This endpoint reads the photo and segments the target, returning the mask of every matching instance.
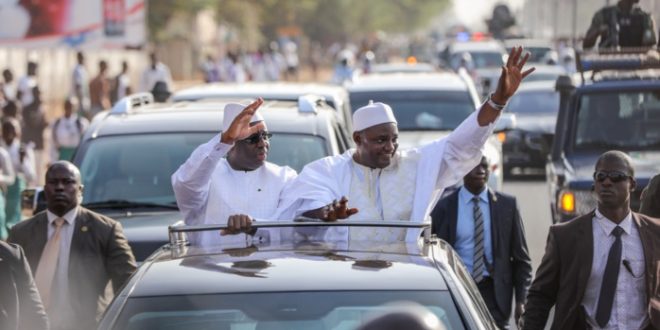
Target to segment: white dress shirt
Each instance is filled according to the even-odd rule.
[[[645,259],[638,229],[632,219],[632,213],[629,213],[619,225],[625,232],[621,235],[622,247],[622,262],[620,266],[614,301],[609,322],[604,328],[600,328],[595,321],[596,311],[604,273],[610,249],[616,238],[611,233],[617,224],[607,218],[597,210],[593,219],[593,257],[591,271],[582,302],[587,314],[587,321],[594,329],[621,330],[643,329],[649,321],[646,311],[647,303],[647,298],[645,282]],[[633,274],[623,265],[623,260],[628,260]]]
[[[76,319],[75,314],[71,307],[69,292],[70,284],[68,280],[68,275],[71,245],[75,227],[75,221],[80,207],[77,206],[62,216],[65,221],[60,231],[60,248],[55,276],[52,288],[53,292],[52,297],[56,303],[52,304],[48,312],[49,317],[52,329],[63,329],[76,327],[72,322]],[[47,234],[49,239],[54,235],[55,229],[54,221],[60,217],[47,210],[48,228]]]
[[[172,79],[170,71],[168,67],[164,64],[160,62],[156,64],[155,68],[152,68],[151,65],[144,71],[141,79],[140,86],[140,92],[151,92],[153,88],[157,82],[162,81],[166,83],[169,88],[169,91],[172,92],[174,88]]]
[[[35,77],[31,76],[23,76],[18,82],[18,92],[22,92],[20,101],[24,107],[32,103],[34,99],[33,92],[33,88],[37,86],[37,82]]]
[[[280,200],[280,194],[284,187],[296,177],[296,172],[288,167],[283,167],[267,162],[256,170],[250,171],[239,171],[232,169],[225,157],[232,146],[220,142],[220,135],[217,135],[208,142],[198,147],[189,158],[172,176],[172,184],[179,208],[185,219],[186,224],[190,225],[209,224],[226,224],[228,217],[237,214],[245,214],[258,219],[269,219],[276,220],[276,215]],[[245,241],[244,235],[234,235],[221,238],[216,232],[205,232],[200,241],[196,238],[192,238],[197,244],[211,245],[220,241],[225,242]],[[260,231],[257,236],[265,234]]]

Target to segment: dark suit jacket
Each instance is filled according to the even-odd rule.
[[[32,276],[28,262],[20,246],[11,245],[0,240],[0,329],[8,330],[27,329],[48,329],[48,320],[38,292]]]
[[[130,247],[123,233],[121,225],[114,220],[81,207],[75,221],[75,226],[71,244],[69,264],[70,297],[73,308],[79,318],[80,329],[92,329],[96,327],[96,323],[112,298],[112,294],[105,291],[109,281],[112,281],[114,292],[118,291],[136,269],[136,263]],[[27,220],[20,222],[12,228],[8,240],[22,246],[32,269],[35,273],[43,249],[47,241],[47,229],[48,223],[46,210]]]
[[[498,309],[505,315],[511,315],[512,298],[514,290],[516,302],[523,303],[531,280],[532,268],[525,237],[523,224],[518,209],[515,197],[489,190],[489,206],[490,210],[493,259],[493,271],[491,275],[493,279]],[[456,233],[458,214],[459,189],[437,203],[431,214],[432,220],[432,232],[453,246],[456,241]]]
[[[555,311],[552,329],[586,329],[586,320],[581,304],[591,271],[593,255],[593,234],[592,230],[594,211],[588,214],[564,223],[554,225],[550,227],[545,253],[528,293],[526,306],[521,322],[524,329],[544,329],[550,308],[555,305]],[[650,328],[659,329],[660,325],[656,323],[658,310],[653,308],[650,302],[653,297],[657,297],[658,292],[657,273],[660,269],[660,219],[652,218],[633,212],[633,221],[638,228],[644,252],[646,268],[645,272],[647,291],[647,296],[649,300],[649,311],[653,324]]]

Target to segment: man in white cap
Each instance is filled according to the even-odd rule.
[[[530,54],[522,55],[522,47],[516,47],[511,51],[507,64],[503,68],[496,90],[482,106],[465,120],[448,136],[415,149],[398,151],[398,135],[397,122],[389,106],[382,103],[373,103],[357,110],[353,116],[355,149],[338,156],[324,158],[307,165],[286,192],[283,201],[283,207],[294,216],[302,215],[327,221],[349,218],[353,220],[408,220],[416,222],[427,222],[430,209],[445,188],[456,183],[480,162],[484,144],[493,131],[495,122],[509,98],[514,94],[523,78],[532,72],[534,68],[523,72],[523,67]],[[372,229],[352,227],[349,237],[361,232],[373,239],[379,239],[381,235],[403,239],[404,232],[393,230],[389,233],[375,233]],[[337,227],[330,231],[347,233],[346,228]]]
[[[187,225],[211,224],[227,224],[230,228],[229,233],[248,232],[255,233],[250,229],[251,217],[268,219],[274,218],[280,201],[280,193],[288,183],[296,177],[296,172],[288,167],[281,167],[266,161],[269,145],[270,134],[262,116],[256,112],[264,101],[260,98],[248,106],[240,104],[227,104],[224,110],[223,127],[222,133],[197,148],[188,159],[172,176],[172,184],[179,208],[184,216]],[[206,232],[199,239],[194,238],[197,244],[207,245],[218,242],[219,234]],[[220,240],[231,240],[226,237]]]

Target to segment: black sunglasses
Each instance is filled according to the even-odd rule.
[[[265,141],[269,141],[273,134],[265,131],[263,131],[251,135],[248,137],[240,141],[250,144],[258,144],[262,139]]]
[[[632,176],[630,176],[622,172],[618,171],[606,172],[602,171],[598,171],[593,173],[593,178],[599,182],[603,182],[606,178],[610,178],[610,181],[614,183],[620,182],[625,180]]]

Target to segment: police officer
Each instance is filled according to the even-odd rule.
[[[603,8],[596,13],[588,30],[583,41],[583,49],[592,48],[600,36],[599,48],[638,47],[653,47],[656,43],[655,24],[652,17],[649,13],[645,12],[638,6],[639,0],[620,0],[616,5]]]

